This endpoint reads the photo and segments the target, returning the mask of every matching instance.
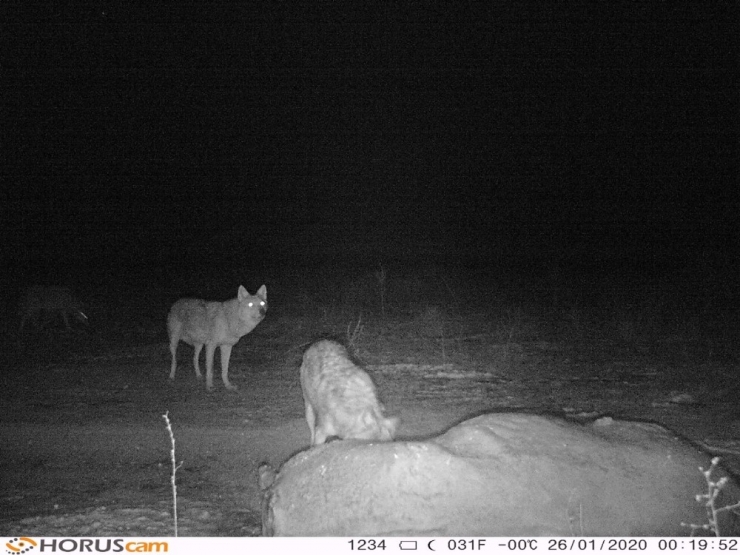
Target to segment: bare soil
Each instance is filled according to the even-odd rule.
[[[254,536],[260,534],[260,498],[256,469],[263,460],[276,466],[309,445],[298,374],[301,353],[309,341],[280,342],[280,319],[246,336],[233,351],[230,376],[238,392],[225,391],[219,377],[211,395],[193,375],[191,348],[181,345],[177,380],[169,381],[169,354],[159,329],[111,346],[85,330],[35,332],[7,350],[15,363],[6,365],[2,376],[0,434],[0,531],[1,535],[86,536],[174,536],[171,479],[171,446],[163,415],[168,413],[176,440],[178,533],[182,536]],[[377,384],[389,415],[400,416],[399,436],[404,439],[434,436],[468,417],[491,411],[522,411],[568,415],[604,415],[657,422],[720,455],[731,468],[738,469],[736,440],[740,440],[740,410],[737,403],[738,386],[731,363],[708,359],[701,349],[688,348],[685,341],[636,345],[609,341],[573,342],[498,341],[493,334],[468,332],[405,340],[396,328],[389,336],[373,332],[370,324],[355,349]]]

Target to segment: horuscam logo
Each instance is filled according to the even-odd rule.
[[[33,539],[28,537],[17,537],[5,543],[6,553],[13,555],[18,555],[26,553],[32,550],[37,546],[37,542]]]
[[[109,552],[118,553],[122,552],[137,553],[168,553],[169,549],[168,542],[164,541],[139,542],[135,541],[128,541],[118,538],[114,539],[108,538],[75,538],[53,539],[41,538],[37,540],[27,537],[17,537],[5,543],[7,555],[21,555],[36,549],[40,552],[65,553],[105,553]]]

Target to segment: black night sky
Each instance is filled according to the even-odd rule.
[[[645,273],[712,270],[737,279],[738,93],[737,5],[733,2],[477,2],[126,2],[114,0],[82,3],[2,3],[3,187],[5,286],[86,279],[122,284],[131,276],[171,285],[190,272],[215,276],[231,288],[243,281],[257,286],[279,272],[319,266],[365,267],[426,265],[537,272],[556,265],[582,271]]]

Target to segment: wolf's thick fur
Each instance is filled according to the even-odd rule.
[[[357,439],[387,441],[392,440],[398,423],[397,418],[384,418],[382,405],[378,401],[375,386],[367,373],[352,362],[346,349],[338,343],[328,340],[322,340],[312,345],[304,354],[300,374],[306,413],[306,418],[311,434],[311,445],[323,444],[329,437],[336,436],[342,439]]]
[[[179,299],[170,309],[167,324],[172,358],[170,379],[174,381],[176,370],[176,353],[179,342],[183,341],[195,347],[193,360],[196,376],[202,378],[199,368],[199,355],[204,345],[206,346],[206,389],[210,392],[213,388],[213,366],[215,349],[220,346],[222,379],[226,389],[233,390],[238,389],[229,382],[228,375],[229,362],[232,348],[242,337],[252,331],[264,318],[267,308],[266,288],[264,284],[255,295],[250,295],[244,287],[240,285],[236,298],[223,302],[213,302],[190,298]]]
[[[492,537],[500,536],[689,536],[695,532],[680,523],[707,524],[705,500],[697,501],[697,494],[707,493],[707,483],[699,467],[710,468],[710,458],[666,429],[653,424],[602,419],[584,425],[558,419],[519,413],[486,414],[458,424],[439,437],[421,441],[368,442],[336,441],[300,452],[284,463],[277,474],[264,464],[259,470],[263,497],[263,535],[273,536],[352,536],[356,537],[401,536]],[[740,535],[740,516],[729,510],[717,515],[719,533],[730,536]],[[715,508],[727,507],[740,500],[740,490],[731,478],[715,500]],[[728,475],[718,468],[712,480]]]
[[[70,318],[74,319],[78,322],[87,324],[88,319],[82,310],[82,305],[67,287],[51,286],[32,286],[25,293],[19,306],[20,326],[21,333],[29,322],[38,329],[56,320],[63,324],[67,330],[71,329]]]

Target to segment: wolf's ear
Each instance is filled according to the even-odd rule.
[[[242,285],[240,285],[238,291],[237,297],[240,302],[244,300],[245,298],[249,296],[249,294],[245,287]]]
[[[266,285],[263,284],[257,292],[256,295],[257,296],[261,297],[264,300],[266,300],[267,293],[266,292]]]

